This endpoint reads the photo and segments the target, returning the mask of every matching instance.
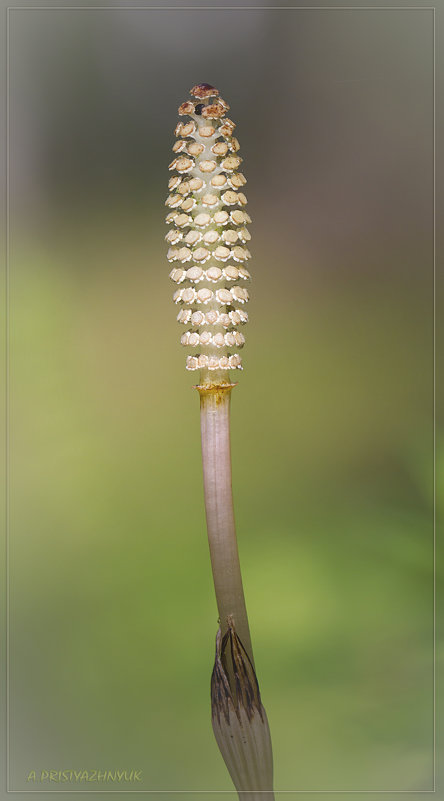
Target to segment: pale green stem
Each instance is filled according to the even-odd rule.
[[[204,489],[207,526],[214,584],[222,634],[227,631],[227,619],[231,615],[235,623],[237,633],[253,664],[253,655],[239,561],[235,525],[232,491],[230,442],[230,399],[232,386],[226,371],[224,383],[206,383],[204,379],[199,387],[201,411],[201,431]]]

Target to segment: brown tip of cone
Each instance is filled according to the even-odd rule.
[[[219,91],[213,86],[207,83],[201,83],[191,87],[190,94],[199,99],[206,99],[215,96],[219,95]]]

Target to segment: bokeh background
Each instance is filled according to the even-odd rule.
[[[209,688],[217,617],[206,538],[201,477],[198,399],[184,365],[165,254],[164,202],[178,107],[196,81],[213,82],[229,102],[241,144],[252,225],[252,297],[243,372],[233,394],[232,451],[238,536],[259,679],[272,730],[277,790],[430,790],[433,785],[433,432],[432,428],[433,352],[433,15],[426,9],[123,9],[13,9],[10,13],[10,499],[10,760],[12,789],[81,789],[76,785],[32,787],[25,779],[32,769],[142,769],[142,789],[159,791],[230,791],[232,786],[211,734]]]

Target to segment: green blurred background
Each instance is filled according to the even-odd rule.
[[[277,790],[428,790],[432,789],[433,721],[432,309],[433,303],[432,10],[150,9],[60,9],[10,11],[11,241],[10,276],[10,499],[10,760],[12,789],[82,789],[26,783],[29,770],[141,769],[145,790],[231,790],[232,786],[212,736],[208,695],[217,618],[206,538],[201,477],[198,399],[184,365],[166,259],[164,208],[176,110],[196,81],[215,83],[230,104],[242,150],[252,225],[252,295],[244,365],[232,402],[233,479],[240,551],[259,679],[273,737]]]

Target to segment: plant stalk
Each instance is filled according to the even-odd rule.
[[[177,172],[170,178],[167,223],[174,223],[166,238],[170,245],[166,258],[174,264],[169,277],[179,286],[172,298],[180,307],[177,321],[190,326],[181,337],[181,344],[198,350],[185,361],[188,371],[200,370],[201,433],[205,507],[211,561],[220,626],[216,636],[215,660],[211,678],[212,727],[220,751],[241,801],[273,801],[273,761],[270,731],[257,680],[240,568],[233,507],[230,442],[230,404],[232,387],[229,370],[242,369],[242,360],[238,351],[246,340],[238,328],[249,320],[242,307],[248,300],[248,291],[241,285],[251,277],[244,263],[252,256],[245,244],[251,239],[245,225],[252,221],[243,208],[248,201],[241,189],[247,180],[238,170],[242,160],[237,154],[240,146],[233,132],[236,124],[225,115],[229,107],[215,87],[202,82],[191,89],[192,99],[181,104],[178,115],[191,117],[191,121],[178,123],[174,132],[179,137],[172,147],[176,156],[168,167]]]
[[[233,384],[227,383],[203,383],[198,388],[200,396],[202,456],[206,517],[212,569],[222,636],[226,633],[230,616],[234,620],[237,633],[253,665],[253,654],[245,601],[240,567],[236,535],[232,491],[230,437],[230,403]]]

